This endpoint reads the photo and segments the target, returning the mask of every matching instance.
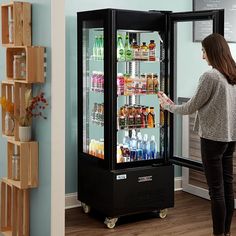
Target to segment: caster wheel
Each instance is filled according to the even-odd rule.
[[[114,228],[116,223],[118,219],[119,218],[112,218],[106,217],[104,222],[107,226],[107,228],[112,229]]]
[[[159,216],[162,220],[163,219],[166,218],[168,210],[169,209],[162,209],[161,211],[160,209]]]
[[[87,213],[86,214],[90,212],[91,208],[90,206],[84,203],[81,203],[83,211],[85,212],[83,213]]]

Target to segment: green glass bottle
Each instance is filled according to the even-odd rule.
[[[129,36],[127,33],[125,43],[125,60],[127,61],[131,61],[133,58],[132,52],[129,40]]]

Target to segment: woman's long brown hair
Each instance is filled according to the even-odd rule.
[[[202,42],[202,46],[205,50],[207,55],[208,60],[212,67],[216,69],[224,75],[229,83],[233,85],[236,84],[236,64],[233,58],[232,57],[228,44],[223,36],[219,34],[215,33],[213,33],[205,38]]]

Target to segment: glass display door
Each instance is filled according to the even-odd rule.
[[[83,36],[82,45],[82,49],[83,63],[82,68],[83,74],[82,73],[83,92],[83,136],[83,152],[97,158],[104,159],[104,22],[105,21],[100,20],[89,21],[83,21],[83,28],[82,32]]]
[[[156,160],[163,160],[164,150],[164,114],[160,107],[157,96],[157,92],[164,88],[164,77],[160,72],[162,57],[161,51],[163,48],[163,42],[160,34],[156,31],[128,30],[117,30],[117,119],[117,152],[116,163],[129,163],[146,162]]]
[[[170,91],[171,96],[176,104],[182,104],[188,101],[193,95],[197,87],[199,78],[203,72],[209,70],[210,68],[202,58],[201,43],[199,42],[194,42],[193,37],[194,28],[197,23],[201,22],[201,25],[207,25],[209,34],[209,26],[211,29],[211,33],[215,32],[223,34],[223,29],[224,21],[221,11],[213,11],[209,12],[178,13],[174,13],[171,17],[172,32],[171,43],[171,71],[170,78],[173,84],[172,87],[174,89]],[[205,177],[202,171],[202,167],[200,145],[200,139],[197,132],[193,130],[195,116],[196,114],[182,116],[178,115],[173,115],[172,120],[174,129],[170,131],[173,132],[172,148],[173,152],[173,163],[184,166],[182,169],[182,184],[183,190],[201,197],[209,198],[208,190]],[[234,158],[234,186],[236,186],[236,152]],[[186,68],[185,63],[183,63],[187,60],[192,62],[189,68]],[[202,29],[202,36],[205,37],[204,33]]]

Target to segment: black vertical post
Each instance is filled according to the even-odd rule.
[[[105,54],[104,66],[105,82],[104,86],[105,86],[104,102],[106,111],[106,115],[104,119],[104,129],[106,137],[105,140],[105,157],[108,164],[109,169],[112,170],[115,168],[116,158],[117,129],[117,123],[116,119],[117,115],[116,107],[117,101],[116,69],[116,37],[115,17],[116,13],[114,9],[109,9],[106,19],[107,19],[106,24],[105,38],[104,42],[106,43],[104,48]]]

